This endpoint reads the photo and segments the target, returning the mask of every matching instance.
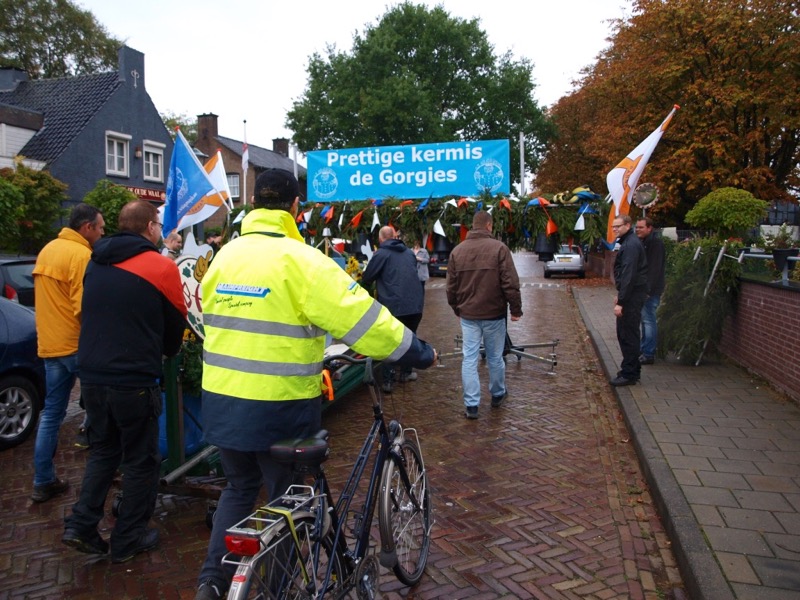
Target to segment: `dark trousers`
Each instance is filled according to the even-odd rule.
[[[640,379],[641,366],[639,361],[641,340],[641,315],[646,295],[643,291],[635,294],[623,306],[622,316],[617,318],[616,323],[617,336],[623,358],[618,376],[633,380]]]
[[[122,471],[122,501],[110,541],[112,555],[123,555],[137,544],[153,514],[157,493],[161,460],[158,445],[159,426],[158,419],[162,409],[161,391],[157,386],[150,388],[123,388],[108,386],[82,385],[82,394],[89,421],[87,433],[90,443],[89,452],[79,498],[72,510],[72,515],[66,517],[65,526],[88,538],[95,534],[99,521],[103,518],[105,501],[118,468]]]
[[[396,316],[395,317],[409,329],[415,334],[423,315],[420,312],[415,314]],[[388,366],[384,365],[382,368],[384,382],[390,382],[394,380],[395,372],[394,366]],[[411,367],[402,367],[402,373],[409,374],[413,371]]]

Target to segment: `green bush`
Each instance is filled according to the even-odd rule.
[[[704,229],[714,231],[717,237],[724,240],[733,237],[743,238],[748,230],[756,226],[766,217],[769,204],[754,197],[750,192],[732,187],[726,187],[713,191],[701,199],[685,216],[685,221],[690,225]]]
[[[119,214],[123,206],[129,202],[138,199],[135,194],[123,187],[113,184],[110,180],[102,179],[96,184],[95,188],[86,194],[83,201],[87,204],[94,206],[100,210],[103,215],[105,222],[105,235],[112,235],[118,231],[118,222]]]
[[[38,171],[27,167],[19,160],[15,169],[7,168],[0,170],[0,177],[15,186],[22,194],[21,212],[17,218],[18,228],[8,239],[9,246],[21,253],[36,254],[56,235],[59,223],[66,213],[61,204],[67,200],[66,192],[67,185],[56,179],[46,171]]]
[[[0,237],[4,248],[13,240],[18,239],[18,222],[22,215],[22,206],[24,201],[24,197],[21,191],[13,184],[5,178],[0,177]],[[8,250],[13,250],[9,246]]]

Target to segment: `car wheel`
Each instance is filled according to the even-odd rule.
[[[581,279],[584,279],[586,275],[584,271],[582,271],[578,273],[578,277]]]
[[[20,444],[28,438],[36,427],[40,403],[39,395],[34,385],[24,377],[12,375],[0,378],[0,450],[10,448]]]
[[[551,273],[547,271],[544,271],[544,278],[551,278]]]

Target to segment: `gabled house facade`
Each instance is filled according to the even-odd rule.
[[[234,206],[238,207],[248,205],[254,188],[255,180],[262,171],[272,168],[281,168],[297,174],[300,185],[301,200],[306,198],[307,169],[296,163],[289,155],[289,140],[282,138],[273,139],[273,149],[271,150],[248,143],[248,167],[246,181],[242,164],[243,141],[220,136],[218,132],[218,116],[211,113],[198,115],[198,137],[195,145],[195,149],[210,157],[219,150],[222,156]],[[218,225],[215,214],[211,225]]]
[[[103,178],[134,192],[139,198],[163,204],[173,141],[146,89],[144,54],[124,45],[119,51],[119,69],[113,72],[73,77],[29,81],[25,73],[15,69],[0,69],[0,167],[13,166],[15,158],[21,157],[29,167],[47,170],[57,179],[67,184],[68,208],[77,203]]]

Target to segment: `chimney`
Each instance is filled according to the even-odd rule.
[[[288,157],[289,144],[289,140],[286,138],[276,138],[272,140],[273,142],[273,151],[285,157]]]
[[[119,73],[119,80],[128,82],[133,88],[145,90],[145,75],[144,54],[127,46],[123,45],[118,49]]]
[[[0,68],[0,91],[11,91],[15,90],[19,83],[27,81],[29,80],[27,73],[23,70],[11,67]]]
[[[206,113],[197,116],[198,121],[197,125],[198,131],[198,145],[203,147],[206,145],[211,145],[216,144],[215,140],[218,135],[218,115],[211,113]]]

